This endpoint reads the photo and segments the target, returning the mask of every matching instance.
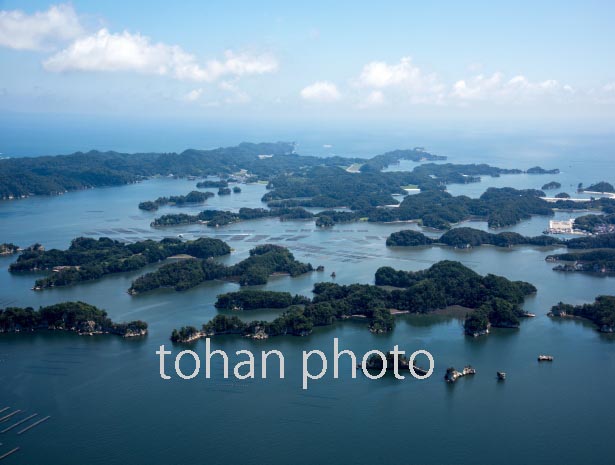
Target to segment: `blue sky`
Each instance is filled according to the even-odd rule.
[[[558,119],[598,121],[608,125],[615,114],[615,3],[610,1],[424,2],[291,2],[105,2],[77,1],[66,3],[0,1],[0,110],[4,113],[68,114],[125,118],[141,115],[163,118],[217,118],[272,121],[373,120],[408,121],[450,119],[465,120]]]

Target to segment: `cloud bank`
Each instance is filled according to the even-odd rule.
[[[76,13],[70,5],[51,6],[47,11],[38,11],[30,16],[19,10],[0,11],[0,46],[21,50],[49,50],[54,48],[57,44],[69,41],[81,35],[84,31]]]
[[[188,53],[178,46],[152,42],[149,37],[139,34],[132,34],[126,31],[122,33],[112,33],[104,28],[93,34],[77,39],[70,46],[46,59],[43,63],[44,69],[54,72],[81,71],[113,72],[118,71],[131,71],[139,73],[173,77],[177,79],[201,82],[212,82],[226,76],[239,76],[269,73],[277,70],[278,64],[274,57],[269,55],[250,55],[246,53],[236,54],[231,51],[225,52],[224,60],[211,60],[201,65],[193,54]]]

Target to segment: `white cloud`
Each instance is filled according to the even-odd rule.
[[[185,99],[188,101],[193,102],[198,100],[201,96],[203,92],[203,88],[197,88],[199,89],[194,89],[189,92],[185,95]]]
[[[376,106],[381,105],[385,103],[385,98],[383,92],[378,90],[375,90],[370,93],[365,100],[361,106],[365,107],[372,106]]]
[[[488,93],[500,87],[503,79],[502,73],[497,72],[488,77],[481,74],[474,77],[471,81],[461,80],[454,83],[452,91],[452,96],[463,100],[469,100],[484,99]]]
[[[227,103],[234,104],[238,104],[247,103],[251,101],[251,97],[245,92],[239,88],[237,86],[235,83],[228,81],[222,81],[218,87],[222,90],[230,93],[230,97],[227,97],[225,101]]]
[[[126,31],[122,33],[111,33],[106,29],[101,29],[97,33],[78,39],[68,47],[45,60],[43,64],[48,71],[58,72],[73,71],[130,71],[171,77],[182,80],[211,82],[226,76],[239,76],[269,73],[277,70],[277,60],[268,54],[253,56],[246,53],[236,54],[231,51],[226,51],[224,60],[210,60],[204,66],[200,65],[195,56],[184,51],[181,47],[162,43],[153,43],[149,38],[138,33],[132,34]]]
[[[411,103],[440,103],[445,93],[445,87],[440,81],[437,75],[432,73],[425,73],[418,67],[414,65],[410,57],[403,57],[397,64],[391,64],[381,61],[374,61],[369,63],[364,66],[359,76],[355,81],[356,85],[361,88],[383,89],[388,88],[394,89],[402,93],[409,99]]]
[[[556,80],[550,79],[533,83],[525,75],[519,75],[507,80],[502,73],[497,72],[489,76],[480,74],[468,80],[459,80],[452,86],[451,97],[460,101],[488,101],[494,103],[522,103],[547,98],[564,99],[575,93],[574,89],[569,85],[563,85]]]
[[[300,94],[303,99],[311,101],[324,102],[333,102],[338,100],[342,97],[336,85],[327,81],[317,81],[312,84],[307,86],[301,90]]]
[[[46,11],[38,11],[30,15],[18,10],[0,10],[0,46],[23,50],[47,50],[52,49],[59,43],[74,39],[83,33],[83,29],[77,16],[71,5],[63,4],[52,6]]]

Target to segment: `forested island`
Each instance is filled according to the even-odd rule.
[[[221,180],[217,181],[213,180],[204,180],[204,181],[197,182],[196,187],[200,189],[209,188],[223,188],[228,187],[228,181],[226,180]]]
[[[392,247],[401,246],[405,247],[435,245],[445,245],[458,248],[467,248],[485,245],[491,245],[499,247],[511,247],[517,245],[550,246],[560,246],[572,249],[610,249],[615,248],[615,233],[608,233],[565,240],[546,235],[531,237],[524,236],[513,232],[492,233],[468,227],[452,228],[438,238],[433,239],[418,231],[410,230],[402,230],[390,234],[386,241],[386,245]],[[549,257],[559,257],[554,255]]]
[[[549,316],[565,318],[568,317],[578,317],[587,319],[593,322],[600,332],[611,333],[615,333],[615,296],[609,296],[603,295],[596,298],[594,303],[574,306],[575,305],[566,304],[561,302],[552,307]]]
[[[386,240],[386,246],[420,246],[436,244],[440,244],[458,248],[469,248],[484,245],[491,245],[499,247],[511,247],[517,245],[552,246],[564,244],[565,242],[553,237],[545,235],[533,237],[527,237],[514,232],[491,233],[473,228],[465,227],[460,227],[449,230],[437,239],[430,238],[420,232],[411,230],[404,230],[392,233]]]
[[[276,274],[287,274],[291,276],[297,276],[313,270],[312,265],[297,261],[289,250],[280,246],[267,244],[258,246],[250,250],[250,256],[235,265],[227,266],[218,263],[210,259],[190,259],[164,265],[155,271],[141,276],[134,281],[128,292],[133,295],[160,288],[173,288],[177,291],[183,291],[209,280],[222,279],[238,282],[241,286],[266,284],[270,276]]]
[[[180,206],[188,204],[196,204],[205,202],[209,198],[214,196],[214,193],[209,192],[192,191],[185,195],[182,195],[166,197],[160,197],[153,201],[149,201],[141,202],[138,206],[139,209],[150,211],[155,211],[160,207],[166,205]]]
[[[193,327],[186,327],[174,331],[171,337],[174,342],[187,342],[200,337],[221,334],[239,334],[249,337],[264,338],[281,334],[308,335],[315,326],[330,325],[337,321],[353,318],[365,319],[371,332],[380,333],[391,331],[395,327],[394,313],[427,313],[453,306],[459,306],[467,309],[466,332],[473,335],[486,334],[490,326],[519,327],[519,317],[528,315],[519,308],[526,296],[536,292],[536,288],[529,283],[509,280],[503,277],[492,275],[481,276],[458,262],[442,261],[425,270],[416,272],[398,271],[388,267],[379,268],[375,276],[375,285],[361,284],[343,285],[323,282],[315,284],[311,301],[307,299],[299,305],[293,304],[277,318],[270,322],[260,321],[244,322],[235,316],[218,315],[200,329]],[[254,301],[266,308],[274,308],[282,300],[279,294],[253,294]],[[222,304],[226,308],[232,304],[232,298]],[[284,302],[288,302],[289,295],[284,297]]]
[[[288,292],[282,292],[262,290],[242,290],[223,294],[217,296],[215,307],[220,310],[229,310],[238,311],[260,309],[270,308],[275,309],[287,308],[293,305],[302,305],[310,302],[310,299],[300,295],[293,296]]]
[[[168,237],[159,241],[148,240],[127,244],[104,237],[97,239],[80,237],[73,240],[68,250],[30,248],[22,252],[16,261],[10,265],[9,271],[14,272],[37,271],[53,271],[50,275],[35,282],[34,289],[38,290],[58,286],[63,286],[101,278],[102,276],[113,273],[138,270],[149,264],[158,262],[172,256],[182,254],[202,259],[229,254],[231,249],[226,243],[218,239],[202,238],[191,241],[185,241]]]
[[[609,208],[605,208],[604,210],[606,214],[600,215],[592,214],[580,216],[574,220],[574,228],[583,231],[596,234],[603,234],[609,232],[615,232],[615,211]]]
[[[443,161],[447,159],[447,157],[428,153],[423,147],[415,147],[414,149],[408,150],[394,150],[374,157],[362,164],[360,171],[364,172],[371,171],[380,171],[389,166],[397,163],[401,160],[406,160],[415,162],[432,161]]]
[[[391,151],[367,160],[336,157],[322,158],[295,154],[293,144],[280,142],[259,144],[242,143],[238,146],[204,151],[187,150],[179,154],[131,154],[90,152],[63,156],[0,160],[0,196],[4,198],[26,196],[32,194],[53,194],[81,188],[125,184],[158,175],[189,176],[218,176],[220,180],[203,180],[196,187],[217,187],[219,196],[232,193],[227,184],[235,172],[241,179],[266,180],[268,192],[262,198],[271,210],[301,207],[333,208],[346,207],[352,211],[349,215],[321,215],[317,217],[318,227],[326,227],[341,222],[358,219],[381,222],[418,220],[426,227],[446,230],[454,223],[475,217],[487,220],[490,226],[495,228],[514,224],[533,215],[551,215],[554,208],[579,208],[574,202],[549,204],[540,198],[545,193],[536,190],[488,189],[478,200],[462,196],[454,197],[444,191],[446,184],[478,182],[481,176],[495,176],[524,173],[519,169],[504,169],[482,164],[423,163],[409,172],[398,171],[382,172],[383,168],[404,159],[420,162],[444,160],[441,156],[433,155],[421,148]],[[196,215],[166,215],[154,221],[153,226],[162,226],[203,222],[211,227],[243,220],[241,213],[206,211]],[[140,208],[152,211],[161,205],[201,201],[211,194],[195,191],[185,196],[165,197],[141,203]],[[558,169],[550,170],[534,167],[524,172],[534,174],[558,173]],[[416,195],[408,195],[403,186],[415,186],[422,191]],[[303,209],[286,214],[302,215],[289,218],[311,218]],[[351,173],[342,167],[350,163],[360,165],[360,169]],[[392,195],[407,195],[401,203]],[[283,217],[285,213],[278,211],[270,215]]]
[[[547,174],[559,174],[561,170],[557,169],[544,169],[540,166],[536,166],[531,168],[526,171],[527,174],[542,174],[540,175]]]
[[[338,192],[334,195],[287,199],[275,199],[281,193],[276,189],[264,195],[263,200],[269,199],[268,204],[271,208],[241,208],[238,213],[219,210],[205,210],[195,215],[179,214],[164,215],[152,221],[152,226],[159,227],[201,223],[211,227],[216,227],[251,219],[267,217],[278,217],[282,220],[289,219],[306,219],[316,218],[317,227],[329,227],[339,223],[363,220],[375,222],[417,221],[424,226],[442,230],[450,229],[453,224],[472,219],[486,220],[490,228],[496,228],[513,225],[534,215],[552,216],[555,208],[571,210],[591,208],[602,209],[607,212],[615,207],[615,199],[595,199],[582,205],[564,199],[551,203],[544,201],[545,192],[534,190],[519,190],[511,188],[490,188],[475,200],[466,196],[455,196],[436,188],[405,197],[401,203],[391,197],[391,185],[385,183],[380,192],[368,189],[374,188],[360,182],[347,191],[342,188],[340,183],[331,178],[326,181],[327,189]],[[302,207],[314,207],[331,208],[343,206],[343,200],[337,198],[346,199],[351,206],[349,211],[326,210],[316,214],[309,212]],[[294,189],[283,195],[308,195],[315,185],[311,183],[301,193]],[[397,208],[387,208],[379,203],[389,202]],[[346,173],[352,177],[361,176]],[[379,175],[396,173],[375,173]]]
[[[41,307],[37,311],[30,307],[23,308],[19,307],[10,307],[0,310],[0,333],[15,333],[45,330],[58,330],[74,332],[81,335],[106,334],[115,334],[125,337],[144,336],[147,332],[147,323],[138,320],[125,323],[116,323],[107,317],[107,312],[87,303],[76,301],[78,302],[67,302]]]
[[[593,184],[586,188],[579,187],[579,192],[602,193],[615,193],[615,188],[612,184],[602,181],[597,183]]]
[[[251,180],[268,179],[278,174],[294,172],[317,166],[337,167],[351,163],[363,163],[369,160],[357,158],[304,156],[296,154],[294,143],[284,142],[254,144],[244,142],[237,146],[203,150],[189,149],[179,153],[129,153],[91,151],[86,153],[80,152],[68,155],[0,159],[0,199],[10,199],[38,195],[55,195],[70,191],[89,188],[120,185],[137,182],[155,176],[174,176],[178,177],[197,176],[218,176],[227,177],[242,170],[249,172]],[[424,151],[408,150],[386,155],[387,162],[394,162],[400,159],[440,160],[445,157],[436,156]],[[221,184],[215,187],[227,187]]]
[[[561,183],[554,181],[553,181],[543,185],[541,189],[544,190],[549,190],[560,189],[561,187]]]
[[[567,253],[546,256],[546,261],[553,262],[563,261],[572,263],[561,264],[554,267],[554,271],[571,272],[613,273],[615,273],[615,250],[611,249],[600,249],[585,252]]]
[[[12,243],[3,243],[1,244],[0,245],[0,256],[7,255],[12,255],[19,252],[20,251],[20,247]]]
[[[582,237],[571,239],[566,241],[566,246],[570,249],[596,249],[603,248],[610,249],[615,248],[615,233],[609,233],[607,234],[603,234],[591,236]]]
[[[270,209],[241,207],[237,213],[229,211],[219,210],[205,210],[195,215],[191,215],[183,213],[175,214],[167,214],[155,219],[151,224],[152,227],[162,227],[193,224],[201,224],[211,227],[218,227],[243,221],[271,217],[276,217],[283,221],[291,220],[312,219],[315,215],[303,208],[298,207],[292,208],[274,208]]]

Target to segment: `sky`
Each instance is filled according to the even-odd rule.
[[[184,121],[266,122],[272,124],[293,121],[304,124],[349,121],[388,121],[394,124],[454,121],[461,124],[564,121],[610,128],[615,114],[615,1],[485,1],[311,2],[157,1],[52,3],[27,1],[0,1],[0,120],[51,121],[57,117],[125,120],[132,118]]]

